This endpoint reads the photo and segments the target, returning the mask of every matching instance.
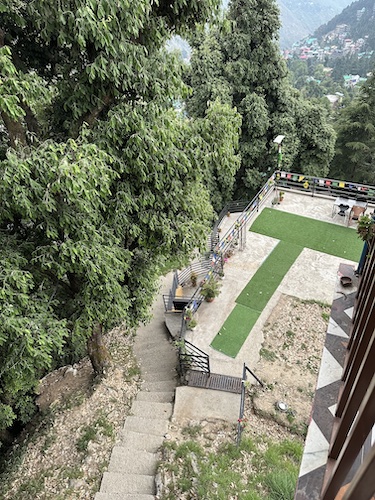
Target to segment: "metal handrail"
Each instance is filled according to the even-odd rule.
[[[239,416],[237,426],[237,436],[236,443],[238,447],[241,441],[242,433],[245,426],[244,423],[243,416],[244,418],[245,400],[246,387],[247,377],[247,372],[250,373],[261,386],[264,387],[264,383],[259,379],[251,369],[247,367],[245,363],[244,363],[243,367],[241,395]]]
[[[243,366],[242,381],[241,395],[240,404],[240,408],[238,421],[237,426],[237,437],[236,442],[237,446],[239,446],[241,441],[242,434],[244,427],[242,424],[243,422],[244,411],[245,405],[245,396],[247,375],[246,372],[246,367],[245,362]]]

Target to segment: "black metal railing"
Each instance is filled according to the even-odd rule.
[[[191,278],[194,274],[198,283],[200,279],[201,281],[210,269],[210,259],[202,259],[192,263],[184,269],[178,273],[178,281],[181,286],[184,286],[190,283],[191,285]]]
[[[180,339],[176,344],[178,345],[179,363],[179,371],[181,376],[184,377],[189,370],[196,370],[205,373],[210,374],[210,367],[209,356],[203,351],[184,339]]]
[[[239,416],[237,426],[237,434],[236,443],[238,447],[241,441],[242,433],[245,427],[246,423],[244,419],[245,405],[245,400],[247,384],[247,372],[250,373],[263,388],[264,386],[263,382],[247,367],[245,362],[243,366],[242,381],[242,386],[240,404]]]

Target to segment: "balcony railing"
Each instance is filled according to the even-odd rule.
[[[342,197],[361,199],[370,203],[375,203],[375,187],[358,183],[350,182],[327,178],[309,176],[301,174],[283,171],[279,171],[274,174],[276,183],[279,189],[293,189],[314,196]]]

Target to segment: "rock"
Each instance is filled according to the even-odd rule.
[[[65,371],[64,373],[64,377],[71,376],[76,377],[78,372],[77,369],[72,367],[73,366],[68,366]]]

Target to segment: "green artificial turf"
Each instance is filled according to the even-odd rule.
[[[251,231],[281,240],[280,241],[236,299],[237,304],[210,345],[217,350],[231,357],[236,357],[246,339],[262,311],[286,274],[303,249],[304,247],[339,257],[355,261],[359,260],[363,246],[363,243],[353,229],[272,209],[265,208],[254,222],[250,229]]]
[[[211,344],[213,348],[231,357],[235,358],[257,320],[260,314],[261,313],[239,304],[233,310],[221,328],[219,332],[215,337]]]
[[[285,241],[280,241],[236,299],[237,303],[260,312],[262,311],[288,271],[303,249],[303,247],[295,245]]]
[[[359,260],[363,246],[363,242],[358,236],[355,230],[351,228],[280,211],[269,208],[265,208],[251,226],[250,231],[265,235],[297,245],[339,257],[355,261]]]

